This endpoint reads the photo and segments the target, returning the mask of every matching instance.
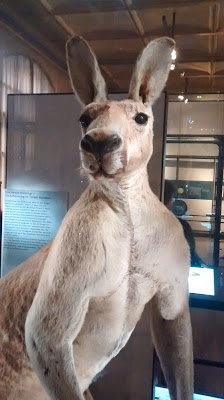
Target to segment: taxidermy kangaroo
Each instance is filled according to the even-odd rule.
[[[80,144],[81,164],[90,181],[89,185],[80,198],[67,213],[56,236],[52,242],[2,279],[0,304],[3,309],[0,326],[2,357],[1,400],[83,400],[87,390],[93,379],[126,344],[142,313],[146,303],[151,302],[152,337],[167,381],[172,400],[192,400],[193,395],[192,370],[192,341],[188,302],[189,249],[180,224],[176,218],[153,194],[148,184],[147,165],[153,150],[153,118],[151,106],[159,96],[167,80],[171,63],[171,53],[175,42],[168,38],[155,39],[144,49],[138,60],[131,80],[128,99],[124,101],[108,101],[105,84],[94,54],[83,39],[77,36],[67,42],[66,51],[70,77],[74,91],[84,108],[80,118],[83,134]]]

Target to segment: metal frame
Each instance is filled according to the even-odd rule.
[[[215,227],[214,234],[209,236],[213,237],[214,242],[213,255],[214,266],[214,270],[215,292],[219,292],[212,298],[208,295],[196,294],[190,294],[190,306],[194,307],[224,310],[224,297],[223,300],[219,298],[219,294],[220,290],[218,271],[219,265],[219,247],[221,236],[220,228],[221,224],[221,217],[222,195],[223,174],[224,162],[224,137],[220,135],[215,136],[207,135],[207,138],[210,138],[214,140],[201,140],[201,143],[206,144],[216,144],[219,150],[218,159],[218,165],[216,185],[216,198]],[[192,143],[190,144],[200,143],[200,138],[201,137],[190,135],[172,135],[167,135],[167,143],[172,137],[171,143]],[[204,237],[206,235],[199,235]],[[203,139],[202,135],[201,139]]]
[[[224,153],[224,133],[221,135],[166,135],[166,131],[164,136],[166,139],[170,139],[170,143],[180,142],[183,143],[193,143],[214,144],[218,145],[219,150],[218,159],[217,181],[216,184],[216,203],[219,202],[218,211],[216,206],[215,221],[215,228],[214,241],[216,244],[213,251],[214,255],[213,258],[214,260],[215,292],[218,288],[218,293],[213,297],[205,295],[197,294],[190,294],[189,299],[190,308],[191,307],[213,309],[220,310],[224,310],[224,297],[220,299],[219,280],[218,274],[219,270],[219,241],[223,235],[220,231],[221,221],[222,187],[223,183]],[[178,96],[180,93],[169,93],[166,98],[167,102],[167,105],[166,109],[168,118],[168,105],[170,96]],[[181,94],[190,96],[191,95],[196,96],[198,93],[182,93]],[[202,93],[205,95],[215,95],[222,94],[224,93]],[[192,102],[207,102],[203,101],[194,99]],[[164,167],[165,165],[165,152],[164,150]],[[165,129],[167,125],[167,120],[166,122]],[[165,172],[165,167],[163,171]],[[212,101],[216,101],[215,99]]]

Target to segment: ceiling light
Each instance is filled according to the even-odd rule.
[[[173,70],[175,69],[175,64],[172,63],[170,69]]]
[[[171,53],[171,58],[172,60],[176,60],[177,54],[175,49],[173,49]]]
[[[185,104],[188,103],[188,99],[185,99],[184,103],[185,101]]]
[[[178,99],[180,100],[184,100],[184,96],[182,95],[178,95]]]

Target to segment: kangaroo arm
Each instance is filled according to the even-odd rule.
[[[60,241],[61,235],[56,240],[47,259],[37,292],[26,320],[25,329],[26,346],[31,363],[42,384],[52,400],[77,400],[84,399],[80,389],[73,356],[73,343],[81,329],[88,309],[89,300],[92,296],[97,295],[97,288],[100,283],[100,273],[103,269],[105,264],[105,256],[102,242],[97,235],[83,238],[78,239],[77,247],[74,241],[74,234],[72,234],[73,245],[71,249],[66,240]]]
[[[58,328],[55,326],[56,332],[52,332],[50,327],[54,322],[48,317],[49,328],[47,328],[31,308],[26,321],[26,326],[25,330],[27,351],[33,368],[40,380],[46,391],[52,400],[80,400],[84,398],[81,392],[73,358],[73,343],[81,328],[86,312],[88,304],[86,300],[85,304],[77,304],[71,308],[75,311],[71,315],[71,324],[73,321],[73,326],[69,331],[63,330],[63,334],[57,330],[62,330],[64,325],[68,324],[68,319],[58,316],[57,321]]]

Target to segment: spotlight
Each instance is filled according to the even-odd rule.
[[[171,58],[172,60],[176,60],[177,54],[175,49],[173,49],[171,53]]]

